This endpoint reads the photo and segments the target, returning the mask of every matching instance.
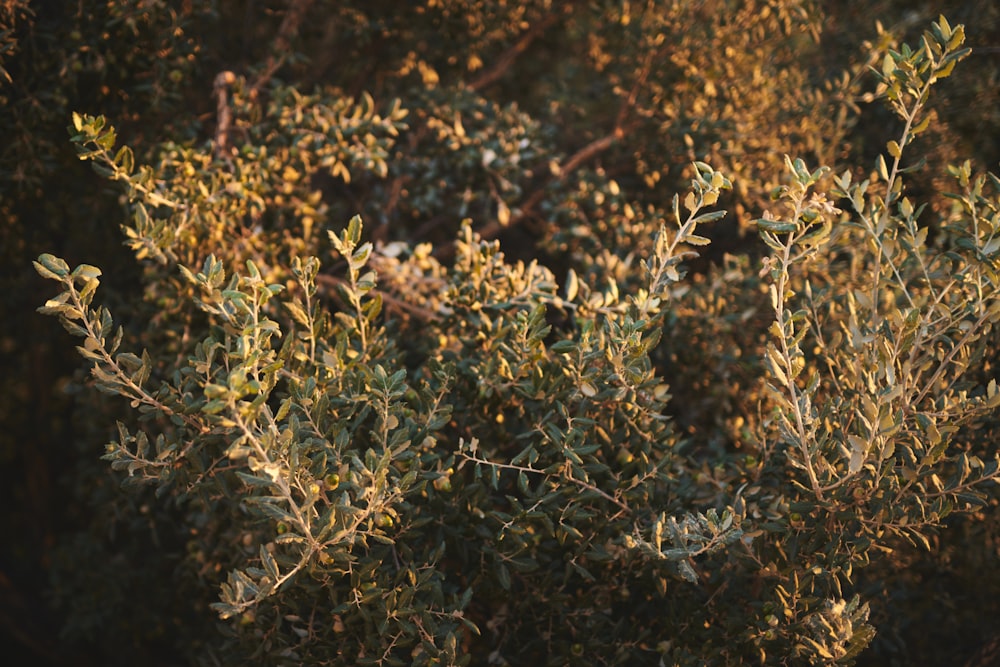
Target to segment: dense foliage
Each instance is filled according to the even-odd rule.
[[[14,0],[0,8],[6,118],[19,130],[0,155],[9,237],[45,208],[54,238],[67,220],[89,219],[80,244],[52,242],[33,267],[57,289],[40,309],[76,337],[86,367],[67,386],[61,435],[83,453],[67,474],[82,511],[49,554],[50,595],[67,642],[94,642],[106,663],[145,660],[161,647],[194,664],[853,664],[942,664],[947,649],[914,635],[922,622],[975,635],[989,630],[989,612],[927,585],[952,571],[955,590],[997,590],[996,576],[967,574],[997,554],[995,322],[1000,318],[1000,180],[978,168],[991,145],[949,139],[973,117],[933,110],[968,61],[964,26],[883,2],[886,25],[808,0],[673,2],[527,2],[317,3],[135,2],[84,5],[58,17]],[[86,230],[119,226],[133,261],[110,252]],[[988,100],[995,88],[966,78],[962,94]],[[45,127],[68,124],[71,155]],[[53,175],[66,176],[66,192],[55,198]]]

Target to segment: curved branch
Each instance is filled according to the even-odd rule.
[[[528,196],[520,205],[518,215],[514,217],[505,225],[501,225],[498,220],[492,220],[476,231],[484,239],[491,239],[496,237],[503,229],[521,224],[533,216],[535,207],[541,202],[545,195],[548,186],[555,182],[563,181],[584,163],[608,149],[624,136],[624,129],[616,127],[612,133],[591,142],[572,155],[556,173]],[[456,249],[453,243],[438,247],[433,254],[439,261],[450,258],[454,255]]]
[[[250,99],[255,99],[263,87],[284,63],[291,48],[291,43],[314,0],[290,0],[289,6],[272,46],[272,50],[264,69],[258,76],[250,90]]]
[[[564,14],[568,16],[574,9],[575,2],[564,3],[559,9],[550,13],[534,24],[530,28],[516,43],[499,56],[493,65],[482,73],[475,79],[467,84],[468,88],[474,91],[478,91],[490,85],[500,79],[520,56],[527,50],[531,43],[547,29],[558,23],[564,18]]]
[[[554,182],[560,182],[565,180],[585,163],[607,150],[624,137],[631,125],[630,118],[635,110],[639,94],[647,81],[654,63],[662,57],[666,46],[647,52],[637,76],[629,92],[622,100],[611,132],[588,143],[573,154],[548,178],[519,205],[520,213],[505,225],[501,225],[498,220],[493,220],[477,231],[483,239],[495,238],[506,227],[511,227],[523,223],[534,215],[534,209],[544,198],[547,188]],[[439,261],[453,256],[455,251],[454,243],[438,247],[434,255]],[[530,36],[526,35],[522,41]]]

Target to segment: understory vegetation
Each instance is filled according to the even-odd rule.
[[[807,0],[604,1],[244,2],[210,0],[40,4],[16,0],[0,3],[0,111],[9,139],[0,150],[4,252],[5,310],[25,314],[27,337],[6,337],[4,477],[21,546],[6,549],[0,579],[37,578],[41,605],[12,583],[4,628],[39,664],[362,665],[960,665],[997,626],[1000,557],[997,343],[1000,302],[1000,193],[995,45],[1000,11],[987,1],[974,14],[945,2],[824,3]]]

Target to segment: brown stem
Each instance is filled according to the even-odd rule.
[[[217,125],[214,144],[214,151],[216,158],[224,158],[229,156],[229,136],[232,125],[233,114],[228,102],[229,86],[235,82],[236,78],[234,73],[230,71],[223,71],[218,74],[214,81],[214,92],[217,103]]]
[[[258,76],[249,93],[251,99],[257,99],[259,92],[281,66],[291,48],[291,42],[307,12],[314,0],[292,0],[276,36],[264,70]],[[227,158],[230,154],[230,133],[232,128],[233,114],[229,102],[229,87],[235,82],[236,76],[231,70],[218,73],[214,81],[214,93],[217,104],[217,124],[214,151],[217,158]]]
[[[575,3],[564,3],[560,8],[550,13],[532,25],[528,31],[512,46],[499,56],[491,67],[487,69],[467,85],[470,90],[478,91],[490,85],[500,79],[520,56],[526,51],[532,42],[548,28],[563,20],[563,14],[568,15],[572,10]]]
[[[533,25],[517,42],[498,57],[492,66],[466,85],[469,90],[477,92],[497,81],[506,73],[516,60],[544,30],[559,22],[563,18],[562,14],[569,14],[576,2],[570,2],[545,16]],[[436,216],[422,225],[413,235],[416,239],[424,237],[441,224],[449,220],[450,216]],[[430,128],[424,124],[410,134],[410,147],[412,151],[427,134]],[[401,179],[397,179],[392,186],[391,206],[387,210],[386,220],[397,205]],[[453,254],[454,249],[443,245],[443,252],[447,255]]]
[[[624,130],[620,128],[615,128],[614,132],[591,142],[572,155],[553,177],[549,179],[540,187],[531,193],[519,206],[520,211],[518,215],[510,220],[505,227],[512,227],[521,224],[534,215],[534,209],[544,198],[548,185],[555,181],[563,181],[582,164],[609,148],[624,135]],[[504,227],[496,220],[492,220],[477,231],[483,239],[491,239],[496,237]],[[434,254],[439,261],[452,258],[456,249],[454,243],[438,246]]]
[[[635,109],[639,93],[646,83],[653,65],[665,53],[662,47],[654,51],[648,51],[643,61],[641,70],[628,94],[622,101],[611,133],[590,142],[575,153],[548,179],[519,205],[520,213],[509,222],[507,226],[515,226],[522,223],[534,215],[534,208],[543,200],[547,187],[554,181],[559,182],[563,181],[583,164],[607,150],[624,137],[630,125],[629,117]],[[483,239],[491,239],[498,235],[503,228],[498,221],[493,220],[482,227],[478,232]],[[440,246],[434,254],[438,260],[448,259],[454,255],[455,249],[454,244]],[[509,51],[515,51],[521,43],[531,35],[530,31]]]
[[[615,126],[616,132],[624,129],[629,114],[635,107],[639,92],[646,82],[651,71],[652,65],[654,61],[659,60],[665,51],[664,46],[654,51],[648,51],[644,60],[642,68],[627,97],[623,100],[618,113]]]
[[[565,180],[565,177],[574,172],[580,165],[608,149],[618,140],[624,136],[624,129],[620,126],[616,126],[611,134],[602,137],[591,142],[579,150],[568,159],[565,164],[560,166],[559,171],[556,177],[559,182]]]
[[[314,0],[290,0],[290,4],[276,36],[264,70],[259,74],[250,91],[250,99],[255,99],[263,87],[284,63],[291,48],[291,42]]]

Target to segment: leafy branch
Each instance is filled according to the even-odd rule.
[[[575,478],[571,473],[566,474],[563,470],[569,466],[558,466],[560,475],[556,476],[552,468],[542,469],[514,464],[495,462],[478,455],[478,441],[475,437],[468,443],[460,442],[458,454],[465,460],[477,465],[481,465],[501,470],[509,470],[524,474],[537,474],[549,479],[559,480],[550,484],[557,489],[560,482],[565,481],[585,490],[594,493],[615,505],[625,512],[631,514],[633,510],[625,503],[592,484],[586,481]]]

